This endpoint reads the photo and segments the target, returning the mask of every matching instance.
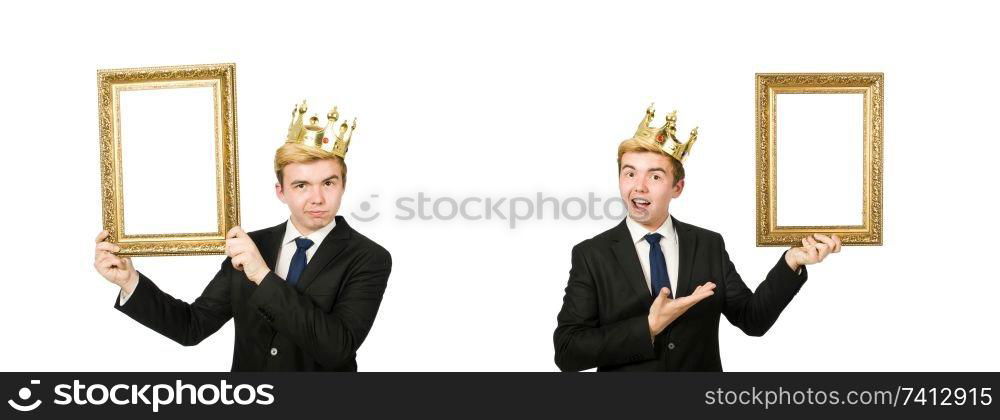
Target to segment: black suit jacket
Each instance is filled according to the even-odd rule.
[[[224,260],[219,271],[196,300],[191,304],[175,299],[161,290],[148,278],[140,273],[139,284],[123,306],[115,302],[116,308],[142,324],[185,346],[197,344],[216,331],[232,318],[236,328],[232,371],[291,370],[357,371],[356,352],[366,337],[375,319],[391,270],[391,256],[384,248],[352,229],[341,216],[336,216],[336,227],[327,235],[307,265],[296,286],[290,286],[273,272],[285,231],[286,223],[249,233],[271,271],[257,286],[241,271],[233,269],[230,257]]]
[[[674,293],[677,297],[690,295],[696,286],[711,281],[716,283],[715,294],[697,303],[671,324],[651,342],[647,318],[653,299],[645,280],[636,250],[625,222],[575,246],[572,251],[572,267],[554,338],[556,364],[562,371],[577,371],[597,367],[599,371],[722,371],[718,334],[721,313],[748,335],[761,336],[770,328],[807,278],[805,266],[798,275],[785,263],[783,254],[754,293],[745,285],[729,258],[720,234],[681,222],[674,217],[673,222],[679,238],[679,267],[680,289]]]

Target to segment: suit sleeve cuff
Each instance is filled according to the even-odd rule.
[[[248,301],[249,305],[263,315],[268,321],[273,322],[275,309],[273,304],[278,300],[279,294],[283,292],[283,288],[289,287],[284,280],[271,271],[262,280],[251,295]]]
[[[144,297],[149,294],[149,285],[143,285],[143,283],[152,282],[140,272],[137,272],[139,277],[135,287],[131,293],[127,295],[124,294],[124,290],[120,289],[114,307],[120,311],[128,313],[129,311],[134,305],[126,307],[126,303],[133,300],[143,300]]]
[[[119,293],[119,301],[118,305],[120,306],[124,306],[134,292],[134,288],[132,293],[126,293],[124,289],[122,288]],[[137,289],[138,287],[138,281],[136,287]]]
[[[634,338],[629,348],[631,353],[628,359],[629,362],[637,362],[654,359],[656,358],[654,343],[656,338],[650,335],[648,319],[644,314],[625,321],[629,323],[630,336]]]
[[[797,271],[791,269],[785,259],[785,255],[788,251],[786,250],[781,256],[772,271],[780,273],[782,277],[802,283],[806,281],[808,277],[807,266],[802,264]]]

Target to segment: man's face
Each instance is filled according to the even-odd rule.
[[[288,205],[293,223],[303,235],[307,235],[329,224],[337,214],[344,191],[343,175],[342,168],[337,160],[325,159],[306,163],[292,163],[283,168],[283,184],[275,184],[277,197],[284,203]]]
[[[650,152],[628,152],[622,155],[619,179],[620,197],[625,201],[631,218],[650,230],[658,229],[666,220],[671,199],[679,197],[684,187],[683,179],[674,186],[669,158],[661,154]]]

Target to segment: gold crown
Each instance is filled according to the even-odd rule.
[[[654,105],[652,104],[646,109],[646,115],[640,123],[635,133],[634,138],[641,141],[653,142],[659,145],[664,152],[683,163],[690,151],[697,138],[697,127],[691,130],[689,140],[685,143],[681,143],[676,137],[676,110],[666,115],[666,123],[658,129],[654,129],[648,125],[652,122],[654,115]]]
[[[319,126],[319,117],[315,114],[309,118],[308,125],[303,122],[304,115],[308,109],[304,99],[301,105],[296,106],[292,114],[292,120],[289,126],[286,143],[295,143],[320,149],[339,157],[345,158],[354,131],[356,127],[356,117],[349,127],[345,119],[340,125],[338,132],[334,133],[333,129],[339,119],[340,115],[336,106],[328,112],[326,126]]]

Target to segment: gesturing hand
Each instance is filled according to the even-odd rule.
[[[715,284],[710,282],[697,287],[690,295],[674,299],[668,297],[669,289],[662,288],[652,304],[648,316],[649,328],[651,337],[654,337],[664,330],[667,326],[679,317],[695,304],[700,301],[714,294]]]
[[[230,257],[233,267],[244,272],[249,279],[258,285],[270,270],[263,259],[256,245],[241,227],[235,226],[226,234],[225,254]]]

